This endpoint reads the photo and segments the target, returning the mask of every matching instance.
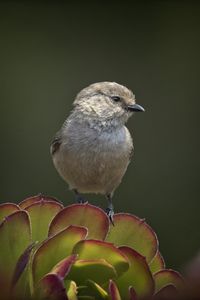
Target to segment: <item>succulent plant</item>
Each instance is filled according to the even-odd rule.
[[[39,195],[26,199],[17,205],[12,203],[5,203],[0,205],[0,292],[4,299],[48,299],[53,300],[104,299],[115,300],[160,299],[166,295],[180,293],[184,290],[184,281],[178,272],[165,268],[164,261],[159,251],[158,241],[155,233],[145,220],[126,213],[119,213],[114,216],[114,226],[109,224],[109,219],[103,210],[87,203],[83,204],[75,204],[65,207],[54,198]]]

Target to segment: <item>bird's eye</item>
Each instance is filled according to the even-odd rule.
[[[116,101],[114,102],[118,102],[122,99],[118,96],[111,96],[112,100]]]

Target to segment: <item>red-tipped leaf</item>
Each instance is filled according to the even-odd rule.
[[[76,244],[73,250],[73,253],[79,255],[79,259],[85,260],[96,259],[103,259],[107,261],[108,263],[114,267],[118,275],[128,270],[129,266],[129,263],[126,257],[120,249],[116,248],[113,244],[106,242],[94,240],[83,240]]]
[[[121,297],[119,291],[115,282],[111,280],[110,279],[109,286],[109,295],[110,293],[111,300],[121,300]]]
[[[87,236],[87,229],[82,227],[70,226],[62,231],[55,235],[51,237],[47,240],[37,249],[33,258],[32,268],[33,272],[33,279],[34,283],[38,282],[44,275],[51,271],[54,266],[62,260],[70,255],[75,244]]]
[[[133,215],[123,213],[119,213],[114,215],[114,222],[115,226],[111,226],[106,241],[111,242],[118,246],[123,246],[125,245],[132,248],[141,254],[146,257],[147,262],[150,262],[156,254],[158,247],[158,242],[157,237],[155,233],[151,227],[146,223],[144,219],[140,219]]]
[[[162,288],[156,293],[155,294],[153,298],[153,300],[178,300],[178,299],[180,300],[180,295],[177,290],[175,286],[171,284],[168,285]]]
[[[50,273],[53,274],[51,273],[58,275],[59,277],[64,279],[70,271],[71,267],[75,262],[77,257],[77,255],[72,255],[62,260],[57,264],[53,268]]]
[[[64,283],[60,277],[55,274],[48,274],[42,278],[38,284],[35,290],[34,294],[33,299],[42,300],[46,299],[51,300],[68,300],[66,293],[66,289],[65,288]]]
[[[118,278],[117,277],[116,283],[119,289],[122,299],[128,299],[129,297],[129,292],[128,290],[131,285],[134,289],[139,298],[151,297],[153,295],[154,291],[154,281],[148,265],[145,258],[137,252],[129,247],[120,247],[120,249],[127,257],[130,263],[130,267],[129,267],[128,271],[123,274]]]
[[[38,241],[40,242],[47,238],[48,235],[49,225],[52,220],[57,213],[62,209],[62,205],[58,202],[54,201],[41,200],[34,203],[29,206],[28,205],[25,209],[29,214],[31,220],[32,232],[32,237],[33,241]]]
[[[0,225],[0,281],[1,291],[2,295],[6,295],[11,289],[13,281],[13,278],[18,260],[30,244],[31,242],[31,234],[30,223],[28,214],[24,211],[17,211],[12,214],[6,217]]]
[[[155,288],[156,292],[157,292],[166,286],[171,285],[175,286],[178,291],[183,291],[185,287],[185,283],[183,277],[176,271],[169,269],[164,269],[154,274]]]
[[[34,203],[36,203],[42,201],[53,201],[58,203],[62,205],[62,203],[55,198],[47,196],[45,196],[41,194],[35,196],[29,197],[20,202],[19,205],[21,209],[24,209],[29,206],[33,204]]]
[[[65,228],[70,225],[83,226],[88,229],[88,237],[91,238],[103,240],[106,236],[109,228],[109,221],[107,216],[103,210],[87,203],[85,204],[76,204],[68,206],[58,213],[52,221],[49,230],[49,236],[53,235],[53,234],[57,233]]]
[[[3,218],[15,212],[20,210],[20,207],[17,205],[13,203],[2,203],[4,204],[0,204],[0,223],[3,219]]]

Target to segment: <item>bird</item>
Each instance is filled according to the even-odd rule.
[[[136,103],[135,96],[131,90],[124,86],[115,82],[104,81],[91,84],[78,93],[73,103],[73,108],[69,115],[64,122],[61,128],[54,137],[51,143],[50,150],[54,165],[60,176],[68,183],[69,189],[74,191],[78,203],[84,203],[86,202],[82,194],[89,193],[104,195],[109,203],[106,211],[111,223],[113,224],[114,208],[112,200],[114,192],[121,182],[129,164],[133,153],[133,141],[130,133],[126,125],[127,120],[132,116],[134,112],[144,112],[145,110],[142,106]]]

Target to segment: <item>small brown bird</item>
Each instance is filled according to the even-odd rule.
[[[114,82],[98,82],[90,85],[82,90],[77,96],[73,104],[74,108],[53,140],[51,146],[51,153],[55,167],[62,178],[69,184],[69,188],[75,192],[78,202],[83,203],[84,200],[80,193],[97,193],[105,195],[109,202],[107,213],[112,223],[114,211],[112,201],[113,193],[120,183],[127,169],[133,149],[133,144],[131,136],[125,124],[133,112],[144,112],[144,108],[136,103],[134,94],[127,88]]]

